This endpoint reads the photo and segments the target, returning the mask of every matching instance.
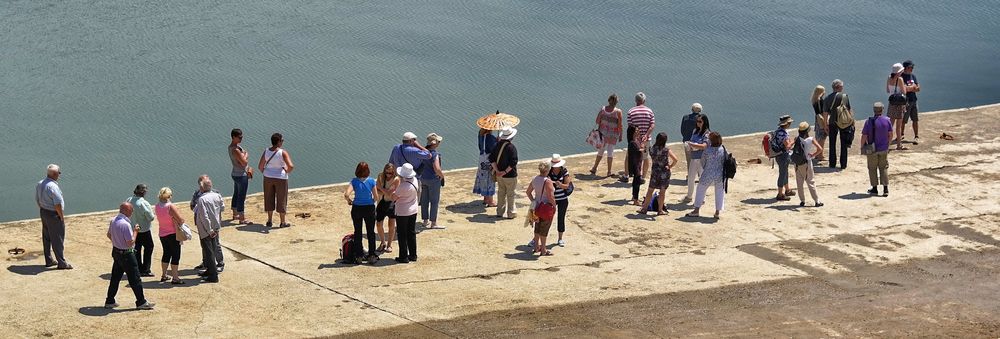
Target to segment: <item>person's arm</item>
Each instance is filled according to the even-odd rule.
[[[535,199],[534,195],[533,194],[533,186],[529,181],[529,185],[528,183],[525,193],[526,195],[529,199],[529,201],[534,201]]]
[[[55,206],[55,209],[60,220],[64,220],[64,214],[62,204],[57,204],[53,206]]]
[[[263,173],[265,164],[265,159],[264,154],[265,156],[266,152],[263,152],[259,160],[258,169],[259,169],[261,173]]]
[[[572,176],[566,175],[564,178],[565,183],[560,183],[560,187],[563,189],[567,189],[569,188],[571,184],[573,179]]]
[[[190,202],[190,208],[192,211],[194,210],[196,206],[197,200],[201,194],[200,189],[195,191]]]
[[[887,136],[887,141],[890,145],[895,136],[894,135],[894,130],[890,123],[890,127],[886,130],[888,131]]]
[[[673,150],[667,149],[669,160],[670,160],[667,165],[667,170],[671,169],[677,164],[678,160],[678,159],[672,151]]]
[[[649,140],[650,140],[652,132],[654,131],[656,125],[655,124],[655,120],[651,120],[649,128],[646,131],[643,136],[641,140],[643,144]],[[643,151],[645,151],[644,149],[643,147]]]
[[[784,143],[786,150],[790,150],[793,148],[795,140],[790,136],[786,136]]]
[[[176,206],[172,204],[170,204],[168,210],[169,213],[174,222],[175,226],[179,227],[186,222],[185,221],[181,216],[176,208]]]
[[[111,229],[110,226],[106,234],[106,235],[109,240],[112,240],[111,231]]]
[[[601,119],[601,115],[604,111],[603,106],[599,111],[595,119],[595,124],[599,126],[600,126]]]
[[[393,201],[397,200],[400,196],[400,187],[398,182],[397,185],[394,187],[393,192],[391,196]]]
[[[860,141],[862,145],[864,145],[868,144],[868,135],[863,130],[862,135]],[[862,129],[865,130],[867,129]]]
[[[821,105],[822,117],[822,126],[825,132],[829,133],[829,110],[828,112],[829,107],[825,104],[825,99],[820,99],[819,104]],[[835,94],[830,94],[833,95]]]
[[[444,179],[444,174],[441,168],[440,163],[440,154],[436,157],[435,157],[433,165],[433,169],[439,179]]]
[[[144,199],[143,199],[141,205],[140,203],[141,212],[142,210],[145,214],[147,220],[151,221],[155,220],[155,213],[152,207],[149,203],[149,202]]]
[[[238,148],[234,148],[231,150],[231,154],[234,155],[240,165],[240,166],[245,167],[248,165],[248,155],[246,151],[242,151]]]
[[[346,189],[343,196],[347,202],[348,205],[353,205],[353,200],[351,196],[354,192],[354,190],[353,185],[349,184]]]
[[[909,91],[906,85],[905,86],[905,82],[902,77],[901,75],[898,79],[897,77],[897,84],[901,89],[902,95],[906,96],[906,95]]]
[[[813,144],[815,148],[815,152],[814,153],[809,156],[811,157],[815,157],[821,154],[823,154],[823,148],[815,138],[812,139],[812,144]],[[864,136],[861,137],[864,138]],[[861,143],[864,144],[864,142]]]
[[[64,200],[61,191],[58,187],[54,187],[54,188],[50,190],[49,194],[53,195],[54,207],[60,220],[65,220],[64,212],[63,207]]]
[[[697,143],[692,141],[688,141],[689,146],[690,145],[692,149],[698,150],[702,150],[706,149],[708,144],[707,142],[703,143]]]
[[[554,191],[554,185],[552,180],[546,180],[545,185],[546,188],[545,193],[549,201],[554,203],[555,202]]]
[[[377,190],[370,190],[370,192],[372,199],[373,202],[378,202],[379,198],[379,193],[378,195]],[[377,183],[374,183],[373,187],[377,187]],[[370,180],[374,181],[373,179]]]
[[[290,155],[287,151],[283,149],[282,153],[283,159],[285,163],[285,171],[286,173],[290,173],[294,170],[294,165],[291,160]]]
[[[623,136],[625,130],[623,128],[623,114],[622,110],[616,108],[617,115],[618,119],[618,131],[620,131],[618,139],[618,143],[622,141],[622,134]]]

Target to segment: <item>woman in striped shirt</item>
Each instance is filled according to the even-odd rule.
[[[557,209],[557,220],[558,238],[557,245],[561,247],[565,247],[565,242],[563,239],[563,235],[566,229],[565,224],[565,219],[569,202],[568,197],[571,192],[572,179],[569,175],[568,169],[565,165],[566,161],[562,159],[559,154],[553,154],[550,160],[551,164],[551,168],[548,177],[552,180],[554,188],[554,197]]]

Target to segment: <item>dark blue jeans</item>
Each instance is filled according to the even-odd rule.
[[[249,178],[246,176],[232,176],[234,183],[234,191],[232,199],[231,206],[234,211],[239,214],[243,214],[245,207],[245,201],[249,182]]]
[[[840,151],[839,164],[842,169],[847,167],[848,150],[853,141],[854,133],[854,125],[841,130],[837,127],[835,122],[831,122],[829,128],[829,167],[833,168],[837,167],[838,161],[836,144],[839,136],[840,146]]]
[[[123,274],[126,275],[130,286],[136,298],[136,306],[142,305],[146,302],[143,291],[137,259],[133,250],[124,251],[126,250],[113,249],[112,253],[113,263],[109,286],[105,303],[110,304],[115,303],[115,297],[118,291]]]
[[[790,155],[786,152],[785,152],[775,158],[778,167],[779,173],[777,181],[777,187],[780,189],[788,185],[788,180],[789,174],[788,174],[790,159]]]

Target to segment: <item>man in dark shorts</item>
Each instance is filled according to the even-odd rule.
[[[907,99],[906,110],[904,114],[903,123],[902,134],[905,135],[905,125],[912,119],[912,123],[914,136],[913,144],[915,145],[919,144],[918,114],[917,97],[916,93],[920,91],[920,86],[916,76],[912,73],[915,65],[912,60],[907,60],[902,63],[904,69],[902,77],[904,82],[907,93]]]

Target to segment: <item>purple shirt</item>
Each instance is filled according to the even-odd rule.
[[[133,230],[130,219],[123,214],[118,214],[110,224],[109,228],[109,232],[113,246],[117,249],[121,249],[123,250],[133,248],[128,244],[133,238]]]
[[[866,119],[862,134],[867,136],[867,140],[874,143],[876,152],[888,151],[889,147],[889,137],[892,132],[892,124],[888,117],[881,115],[867,119]]]

